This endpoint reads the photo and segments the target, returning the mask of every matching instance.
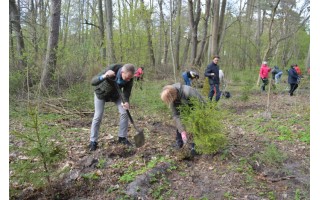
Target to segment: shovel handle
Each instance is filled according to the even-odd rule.
[[[116,89],[121,99],[122,103],[125,103],[125,100],[121,91],[118,85],[115,80],[113,80],[109,78],[108,78],[114,85],[114,86]],[[130,120],[130,121],[133,125],[136,130],[137,131],[139,132],[138,128],[136,127],[132,117],[128,109],[126,109],[127,114]]]

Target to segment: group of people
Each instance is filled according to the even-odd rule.
[[[133,84],[133,78],[136,77],[136,81],[142,80],[143,68],[139,68],[136,72],[133,64],[128,63],[124,65],[118,64],[112,64],[92,79],[91,84],[95,86],[94,93],[94,104],[95,110],[92,122],[89,149],[92,151],[96,150],[98,146],[98,140],[99,130],[103,115],[105,102],[114,102],[118,108],[120,115],[118,138],[118,142],[129,146],[133,146],[128,139],[128,116],[126,111],[130,108],[129,100]],[[183,104],[189,105],[192,98],[196,98],[201,102],[206,102],[205,98],[194,88],[190,86],[193,79],[198,79],[199,75],[194,71],[187,71],[182,74],[185,84],[177,83],[165,86],[162,91],[160,97],[163,102],[169,106],[173,114],[173,117],[176,123],[176,146],[181,149],[188,140],[188,134],[185,126],[181,123],[180,114],[178,107]],[[220,79],[223,79],[223,72],[219,68],[218,64],[220,57],[218,56],[213,56],[212,62],[207,67],[203,76],[208,77],[210,88],[208,98],[211,102],[213,97],[216,93],[215,102],[219,101],[221,95],[220,88]],[[263,62],[260,69],[260,77],[263,83],[260,90],[265,90],[265,87],[268,83],[268,75],[270,71],[276,83],[279,83],[283,72],[276,66],[272,69],[268,67],[267,62]],[[298,86],[299,77],[301,76],[301,71],[294,68],[298,65],[291,65],[291,67],[288,71],[288,82],[290,85],[290,95],[291,97]],[[118,93],[115,85],[116,83],[123,92],[124,102],[123,102]],[[195,155],[195,144],[191,142],[191,153]]]
[[[114,102],[116,105],[120,114],[118,137],[118,142],[125,145],[132,146],[131,142],[128,139],[128,116],[126,111],[130,108],[129,100],[133,84],[133,79],[135,76],[137,81],[142,80],[143,68],[139,68],[136,72],[133,64],[128,63],[124,65],[118,64],[113,64],[109,66],[104,70],[92,78],[91,84],[95,87],[94,92],[94,104],[95,110],[91,126],[89,150],[94,152],[98,147],[98,141],[99,131],[104,111],[104,106],[106,102]],[[189,104],[192,97],[197,99],[202,102],[205,102],[205,99],[195,88],[191,87],[191,80],[199,78],[198,72],[188,71],[182,74],[186,84],[177,83],[165,86],[162,91],[160,97],[163,102],[168,105],[172,111],[174,120],[175,120],[177,129],[176,132],[176,143],[178,148],[183,148],[181,147],[188,142],[188,135],[184,125],[181,122],[178,107],[183,104]],[[219,88],[220,80],[223,76],[223,73],[220,69],[220,78],[219,75],[219,65],[218,67],[219,56],[214,56],[212,62],[208,65],[204,75],[209,78],[210,90],[209,95],[209,99],[212,100],[214,94],[216,93],[216,101],[220,100],[220,92]],[[123,103],[117,90],[115,85],[116,83],[123,92],[124,101]],[[191,142],[191,153],[195,155],[195,144]]]
[[[281,80],[281,77],[283,73],[282,70],[280,70],[278,66],[274,66],[272,70],[269,66],[268,66],[266,61],[263,61],[263,62],[260,68],[260,72],[259,75],[262,82],[261,89],[261,91],[265,91],[265,86],[268,85],[269,81],[268,76],[269,78],[269,72],[273,73],[272,74],[272,79],[276,82],[274,83],[279,84]],[[288,69],[288,83],[290,84],[289,95],[292,96],[293,96],[294,91],[298,88],[298,85],[302,76],[302,74],[301,70],[297,64],[293,64],[290,67],[289,71]]]
[[[224,79],[224,75],[223,71],[219,68],[218,64],[220,57],[218,56],[213,56],[213,60],[212,61],[207,67],[204,74],[205,77],[208,77],[210,88],[209,95],[208,93],[208,98],[212,101],[213,96],[216,95],[215,99],[216,103],[220,98],[221,97],[220,84],[223,80]],[[183,80],[184,78],[185,85],[190,86],[191,86],[193,78],[194,79],[199,79],[199,75],[197,72],[193,71],[186,71],[182,73]]]

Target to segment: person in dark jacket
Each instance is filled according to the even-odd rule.
[[[219,56],[213,56],[213,60],[207,67],[204,74],[205,77],[208,77],[209,81],[210,89],[208,96],[210,100],[211,101],[212,101],[213,95],[216,94],[216,102],[218,102],[220,98],[221,94],[219,87],[220,86],[219,69],[218,62],[220,58]]]
[[[297,72],[294,67],[295,67],[295,65],[291,65],[290,69],[288,71],[288,83],[290,84],[290,88],[289,92],[290,96],[293,96],[294,91],[298,88],[298,86],[300,78]]]
[[[176,123],[176,143],[178,147],[178,148],[182,148],[184,143],[186,145],[188,138],[185,126],[181,123],[180,117],[180,113],[178,107],[183,104],[187,104],[188,106],[192,106],[190,102],[191,98],[196,98],[201,102],[205,103],[205,101],[201,94],[194,88],[186,85],[182,85],[181,83],[176,83],[174,84],[165,86],[162,91],[161,94],[161,100],[168,105],[171,110],[173,114],[173,117]],[[194,155],[195,153],[195,146],[193,142],[191,145],[191,154]]]
[[[186,71],[182,73],[182,76],[184,80],[185,84],[186,85],[191,86],[193,78],[194,79],[199,79],[199,76],[197,72],[193,71]]]
[[[131,94],[131,90],[133,85],[133,80],[135,69],[133,64],[127,64],[123,65],[119,64],[112,64],[100,73],[98,75],[94,76],[91,82],[92,86],[95,86],[94,93],[94,103],[95,109],[94,116],[92,121],[91,130],[89,150],[92,151],[96,150],[98,143],[98,138],[99,130],[103,115],[105,102],[113,102],[117,105],[120,115],[120,119],[118,137],[119,135],[118,142],[124,144],[131,146],[132,144],[128,141],[127,137],[128,125],[128,117],[126,111],[129,107],[129,99]],[[115,84],[118,84],[120,90],[122,89],[125,103],[123,103],[116,89]]]

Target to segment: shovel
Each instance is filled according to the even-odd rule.
[[[143,130],[139,130],[136,126],[130,113],[129,110],[126,110],[128,116],[136,131],[136,134],[134,135],[134,139],[136,147],[138,147],[138,148],[144,145],[145,141],[145,139],[144,135]],[[117,83],[113,80],[110,79],[108,80],[112,81],[120,97],[122,102],[125,103],[123,95]]]

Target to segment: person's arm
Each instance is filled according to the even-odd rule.
[[[96,86],[98,85],[105,80],[107,79],[105,78],[111,78],[115,76],[115,67],[118,65],[112,65],[108,67],[97,75],[92,78],[91,83],[92,86]]]
[[[215,75],[212,71],[210,65],[212,64],[209,64],[206,69],[204,75],[206,77],[213,77]]]
[[[183,126],[179,115],[177,109],[173,104],[173,103],[169,105],[169,106],[171,110],[173,115],[173,119],[175,120],[176,127],[180,133],[184,131],[185,131],[185,127]]]

